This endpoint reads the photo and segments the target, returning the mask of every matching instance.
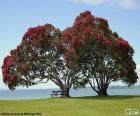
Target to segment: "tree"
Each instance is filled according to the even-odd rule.
[[[50,24],[48,24],[28,29],[28,30],[24,35],[20,44],[15,50],[11,50],[10,54],[4,59],[2,68],[3,78],[4,83],[12,90],[19,86],[24,86],[28,87],[36,84],[43,83],[47,83],[49,80],[56,84],[60,89],[64,97],[70,97],[69,93],[70,87],[82,87],[89,83],[92,89],[98,93],[98,95],[107,95],[107,88],[111,82],[121,80],[129,85],[136,84],[138,77],[135,71],[136,65],[133,60],[133,56],[134,50],[127,41],[120,37],[118,35],[116,32],[112,32],[108,25],[108,21],[105,19],[93,16],[89,11],[85,11],[78,16],[75,21],[72,27],[68,28],[62,32]]]
[[[54,28],[52,25],[48,24],[45,25],[27,29],[29,30],[24,34],[22,41],[18,47],[10,52],[10,55],[6,56],[4,60],[2,68],[3,76],[3,82],[7,84],[9,88],[13,90],[17,86],[24,86],[28,87],[39,83],[47,83],[49,79],[50,80],[58,86],[62,92],[64,98],[65,97],[70,97],[69,92],[70,89],[72,85],[74,76],[74,71],[69,69],[66,65],[66,61],[63,57],[63,49],[60,43],[60,40],[62,36],[62,34],[60,30]]]
[[[95,17],[88,11],[86,11],[82,13],[76,18],[74,23],[72,27],[66,29],[63,33],[63,40],[62,42],[64,46],[66,46],[67,50],[65,52],[67,61],[67,65],[71,65],[71,62],[76,66],[78,67],[77,79],[80,80],[75,82],[74,86],[77,87],[81,86],[85,86],[85,84],[90,84],[90,85],[94,91],[98,93],[100,96],[107,95],[107,89],[109,85],[111,82],[121,80],[129,85],[131,85],[137,82],[138,77],[135,71],[136,67],[136,65],[132,58],[134,51],[133,49],[127,41],[120,37],[119,37],[117,33],[112,31],[109,27],[108,22],[106,19]]]

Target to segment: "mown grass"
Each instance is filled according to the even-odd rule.
[[[139,109],[140,111],[140,96],[114,96],[102,97],[95,96],[91,97],[86,97],[68,98],[54,98],[44,99],[26,100],[0,100],[0,113],[41,113],[42,115],[43,116],[125,116],[125,109],[131,108],[134,109]]]

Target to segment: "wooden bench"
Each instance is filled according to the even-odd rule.
[[[60,96],[62,96],[62,92],[60,91],[52,91],[52,93],[50,94],[52,97],[52,98]]]

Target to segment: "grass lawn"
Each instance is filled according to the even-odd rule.
[[[87,97],[69,98],[55,98],[30,100],[0,100],[0,116],[2,112],[3,113],[33,113],[37,112],[38,113],[42,113],[42,116],[125,116],[125,109],[130,108],[135,109],[139,109],[140,112],[140,96],[117,96],[101,97],[95,96],[93,97]]]

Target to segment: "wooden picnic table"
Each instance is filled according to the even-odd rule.
[[[61,96],[63,95],[61,91],[52,91],[52,93],[50,95],[53,97],[51,98]]]

